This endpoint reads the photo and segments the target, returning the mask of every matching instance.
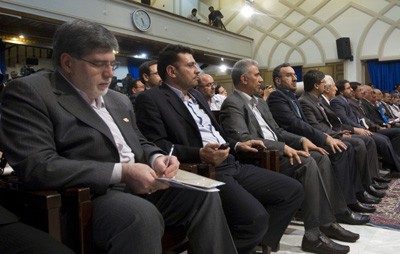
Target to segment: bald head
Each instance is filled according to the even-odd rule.
[[[202,74],[200,75],[199,76],[199,83],[196,89],[203,93],[207,101],[211,100],[211,99],[215,94],[215,88],[214,81],[212,76],[208,74]]]

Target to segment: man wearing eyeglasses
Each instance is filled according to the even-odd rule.
[[[98,24],[82,20],[75,20],[63,24],[57,29],[53,41],[56,72],[41,72],[12,82],[4,92],[1,139],[5,155],[26,189],[61,189],[67,187],[89,186],[92,194],[92,223],[93,241],[96,253],[123,253],[154,254],[162,252],[161,239],[166,226],[184,226],[191,246],[195,253],[237,253],[224,215],[218,193],[210,193],[171,188],[156,179],[164,174],[168,177],[174,177],[180,164],[174,155],[169,160],[164,151],[145,139],[137,127],[133,108],[127,96],[108,89],[115,70],[118,66],[114,53],[118,48],[118,42],[112,33]]]
[[[211,75],[206,74],[203,74],[199,75],[199,83],[196,88],[198,90],[203,94],[210,107],[211,110],[220,110],[222,104],[226,98],[226,97],[220,94],[215,94],[215,84],[213,79]]]
[[[139,68],[139,77],[142,83],[145,84],[145,90],[147,90],[157,86],[160,86],[162,82],[157,70],[157,60],[150,60],[152,61],[147,61],[140,65]]]

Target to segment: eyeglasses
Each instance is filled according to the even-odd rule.
[[[212,86],[215,86],[215,83],[213,82],[209,82],[211,83],[207,83],[207,84],[203,86],[199,85],[199,87],[207,87],[208,88]]]
[[[89,61],[78,57],[72,56],[77,59],[88,63],[92,65],[97,68],[108,68],[108,66],[111,66],[112,70],[113,71],[114,71],[119,68],[120,64],[120,62],[116,61],[109,62],[107,61],[101,61],[95,62]]]
[[[290,78],[291,77],[297,78],[297,75],[294,73],[288,73],[283,76]]]

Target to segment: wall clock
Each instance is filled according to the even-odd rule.
[[[147,31],[150,29],[151,25],[151,20],[150,16],[147,12],[147,11],[141,9],[137,9],[132,15],[132,22],[133,24],[138,30],[143,31]]]

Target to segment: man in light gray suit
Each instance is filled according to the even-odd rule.
[[[119,64],[115,59],[114,52],[118,51],[117,39],[107,29],[97,24],[80,19],[62,24],[56,31],[53,42],[56,72],[42,72],[11,82],[4,91],[1,138],[3,142],[5,156],[27,189],[60,189],[66,187],[89,186],[92,193],[92,222],[93,241],[97,252],[118,253],[161,253],[161,239],[165,226],[184,226],[194,253],[236,253],[235,248],[222,209],[218,193],[210,193],[171,188],[155,179],[164,174],[168,177],[174,177],[180,164],[174,155],[167,166],[167,157],[163,151],[145,139],[137,128],[135,116],[130,100],[124,95],[108,89],[115,70]]]
[[[346,253],[350,250],[348,246],[340,245],[330,240],[327,236],[344,241],[356,241],[359,236],[342,228],[336,223],[335,214],[341,218],[351,213],[347,208],[343,196],[338,191],[339,187],[333,174],[330,161],[325,150],[316,146],[307,139],[284,130],[277,125],[273,118],[265,101],[254,96],[257,92],[262,80],[256,61],[245,59],[236,63],[232,70],[232,79],[236,89],[223,103],[220,114],[220,122],[227,135],[242,142],[251,139],[257,139],[262,140],[267,148],[280,150],[280,161],[281,173],[298,179],[303,185],[306,194],[302,207],[305,229],[302,245],[303,250],[319,253]]]

